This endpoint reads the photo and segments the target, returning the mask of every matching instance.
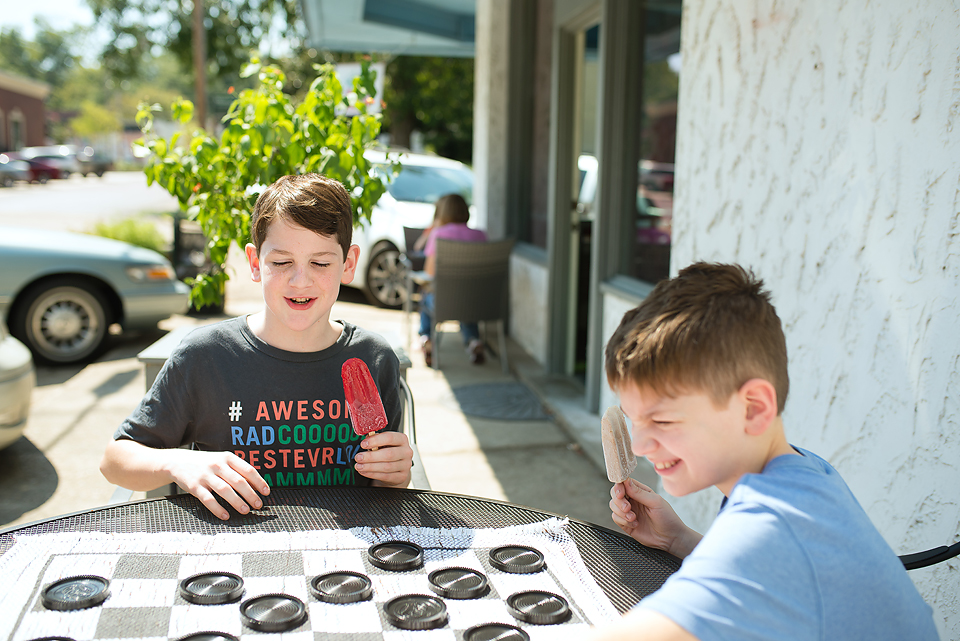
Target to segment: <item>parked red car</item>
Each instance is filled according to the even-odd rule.
[[[62,177],[62,172],[58,167],[46,159],[36,158],[26,158],[22,154],[15,152],[6,152],[11,159],[23,160],[29,164],[29,182],[45,183],[49,180],[54,179],[58,179]]]

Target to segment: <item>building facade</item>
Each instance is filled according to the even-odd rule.
[[[38,146],[46,144],[45,134],[46,130],[44,100],[49,93],[49,85],[0,71],[0,151],[15,151],[27,146]]]
[[[460,56],[471,41],[475,64],[474,158],[476,219],[492,238],[512,236],[510,337],[545,368],[580,392],[568,403],[596,419],[617,400],[604,381],[602,349],[624,313],[642,301],[657,280],[697,260],[736,262],[752,269],[767,283],[786,328],[792,383],[783,418],[790,441],[824,456],[840,471],[891,547],[900,555],[955,542],[960,538],[960,331],[960,88],[960,6],[953,0],[457,0],[303,0],[332,34],[337,13],[395,27],[422,21],[425,33],[392,38],[391,53],[430,54],[429,38],[442,38]],[[909,574],[934,612],[943,639],[960,639],[960,564],[955,560]],[[718,492],[671,500],[682,517],[703,532],[720,506]],[[358,38],[340,46],[383,51],[375,40]],[[386,5],[405,7],[404,20],[386,15]]]
[[[790,441],[822,455],[838,468],[891,547],[900,555],[954,542],[960,537],[960,400],[960,129],[960,14],[955,0],[805,1],[684,0],[680,2],[477,0],[475,138],[476,201],[492,233],[521,239],[512,261],[510,335],[551,372],[583,381],[583,408],[597,415],[617,400],[603,381],[602,348],[624,312],[643,300],[667,251],[671,275],[695,260],[739,262],[761,275],[772,292],[787,334],[792,382],[784,419]],[[957,560],[910,573],[931,606],[943,639],[960,639],[960,575]],[[671,501],[683,516],[703,532],[717,511],[720,496],[714,491]],[[585,212],[578,190],[584,153],[595,157],[599,168],[591,210]],[[666,247],[644,233],[652,219],[666,235]]]

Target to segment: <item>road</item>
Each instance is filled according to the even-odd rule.
[[[470,365],[459,347],[454,325],[441,343],[443,371],[428,370],[417,353],[407,376],[415,398],[419,448],[433,489],[519,503],[609,526],[609,481],[567,433],[550,420],[498,421],[464,415],[455,401],[452,390],[465,385],[516,380],[502,373],[495,357],[480,367]],[[145,389],[144,370],[135,355],[175,327],[213,322],[223,317],[173,316],[153,331],[115,336],[111,348],[93,364],[39,368],[25,437],[0,453],[0,528],[107,504],[115,489],[98,472],[98,462],[117,425],[134,409]],[[147,188],[141,173],[107,173],[103,180],[76,176],[64,181],[0,190],[0,224],[15,224],[50,229],[88,230],[96,221],[150,214],[162,229],[170,220],[156,213],[174,210],[177,204],[160,188]],[[347,319],[400,343],[409,327],[401,311],[377,309],[367,305],[357,290],[344,289],[332,316]],[[230,260],[234,275],[228,283],[226,316],[253,312],[263,306],[259,287],[248,279],[245,264],[238,255]],[[510,354],[512,364],[523,356]]]
[[[152,215],[156,218],[166,218],[166,214],[180,210],[177,201],[158,185],[146,187],[146,178],[142,172],[108,172],[101,179],[91,175],[85,178],[76,173],[66,180],[54,180],[42,185],[18,183],[12,188],[0,189],[0,225],[20,225],[53,230],[89,231],[95,223],[135,216]],[[172,234],[172,220],[168,228]]]

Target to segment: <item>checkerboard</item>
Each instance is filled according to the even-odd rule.
[[[50,636],[70,637],[76,641],[145,639],[161,641],[203,631],[224,632],[248,641],[248,637],[279,634],[283,641],[317,641],[321,639],[461,641],[466,628],[488,622],[508,623],[524,629],[532,640],[580,638],[591,625],[620,618],[616,609],[591,578],[561,518],[530,525],[486,529],[366,528],[285,533],[247,533],[207,535],[171,533],[130,535],[93,533],[22,536],[0,560],[0,580],[4,586],[0,600],[0,641],[23,641]],[[487,576],[491,590],[482,598],[467,600],[444,598],[450,620],[443,628],[410,632],[394,627],[384,615],[384,603],[403,594],[432,594],[427,577],[433,570],[453,566],[472,568]],[[256,632],[242,624],[238,606],[246,599],[266,593],[285,593],[301,599],[307,604],[308,619],[296,629],[281,633]],[[110,580],[110,595],[101,605],[77,611],[48,611],[41,602],[43,587],[57,580],[75,575],[96,575]],[[179,595],[179,581],[199,573],[217,571],[235,573],[244,579],[244,593],[240,602],[214,605],[189,604]],[[525,590],[545,590],[565,597],[573,614],[564,624],[535,625],[517,621],[504,602],[509,595]],[[366,574],[374,584],[372,600],[348,604],[323,603],[310,594],[308,584],[312,577],[338,569]],[[425,549],[422,569],[394,573],[371,565],[366,554],[371,544],[392,540],[412,541]],[[489,561],[489,550],[504,545],[526,545],[544,554],[546,569],[534,574],[510,574],[494,568]]]

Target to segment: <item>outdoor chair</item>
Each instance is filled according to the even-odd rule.
[[[912,570],[921,568],[936,564],[950,559],[960,555],[960,542],[947,546],[942,546],[921,552],[898,556],[907,570]]]
[[[411,320],[412,314],[417,310],[421,297],[418,287],[428,282],[428,275],[423,270],[426,258],[422,251],[414,251],[414,245],[424,230],[420,228],[404,227],[405,249],[399,261],[404,270],[405,295],[403,303],[405,347],[410,352]]]
[[[431,285],[434,298],[432,337],[433,349],[432,360],[435,368],[440,369],[439,345],[440,341],[439,325],[445,321],[472,322],[483,322],[486,335],[486,322],[497,321],[499,350],[498,354],[504,374],[509,373],[504,325],[508,308],[509,272],[509,261],[514,243],[512,239],[491,242],[469,243],[438,239],[436,245],[436,270]]]
[[[431,489],[416,443],[416,432],[413,395],[405,379],[400,377],[400,390],[403,409],[402,416],[401,431],[406,434],[413,452],[413,463],[410,487],[414,489],[427,490]]]

